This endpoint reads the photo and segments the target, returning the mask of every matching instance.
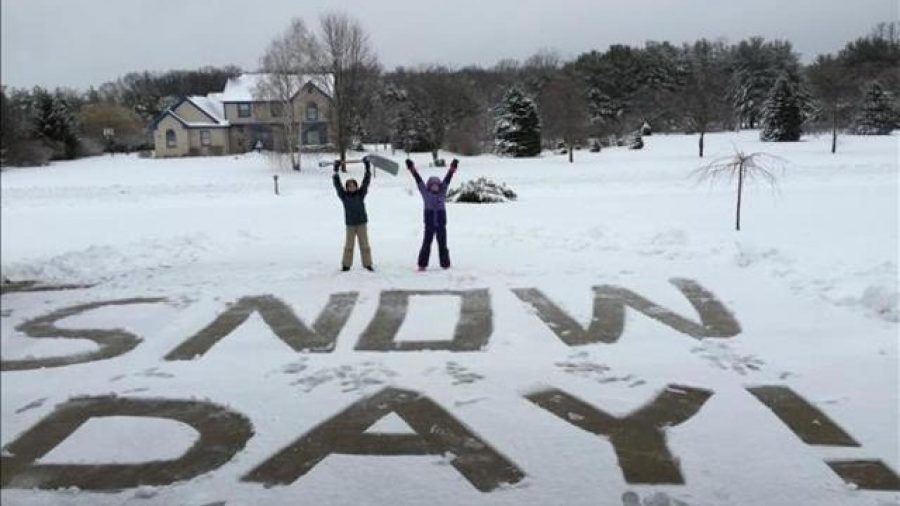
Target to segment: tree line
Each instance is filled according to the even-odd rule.
[[[736,42],[702,39],[678,46],[667,42],[648,42],[640,46],[612,45],[604,51],[588,51],[567,62],[553,50],[542,50],[524,60],[503,59],[491,67],[469,66],[455,69],[433,64],[383,70],[361,23],[344,13],[324,14],[315,32],[297,18],[267,46],[257,69],[273,76],[265,85],[268,96],[290,98],[300,75],[330,75],[319,84],[333,97],[334,145],[341,156],[358,143],[384,143],[401,150],[431,152],[437,162],[439,148],[470,155],[492,151],[515,156],[532,156],[547,148],[566,150],[571,158],[575,148],[628,144],[636,149],[644,145],[640,137],[655,132],[698,133],[697,153],[702,157],[705,133],[744,128],[760,129],[762,140],[791,141],[808,132],[832,132],[832,152],[837,149],[838,133],[887,134],[898,124],[895,100],[900,88],[900,23],[883,23],[834,54],[821,55],[805,66],[789,41],[754,37]],[[28,165],[116,150],[147,149],[151,141],[145,126],[181,96],[221,91],[228,78],[240,74],[241,68],[230,66],[222,68],[207,67],[192,71],[135,72],[82,93],[64,89],[1,90],[0,154],[4,165]],[[299,146],[294,117],[286,114],[284,134],[293,154]]]
[[[591,51],[565,62],[553,51],[541,51],[522,62],[507,59],[490,68],[468,67],[453,71],[436,65],[386,72],[381,79],[385,100],[375,104],[378,124],[369,121],[367,135],[409,150],[434,150],[441,147],[469,154],[492,150],[516,156],[534,156],[542,148],[560,147],[569,152],[592,139],[596,151],[601,143],[641,145],[640,136],[654,131],[698,133],[698,155],[702,157],[705,132],[744,128],[760,128],[762,140],[783,141],[797,140],[803,132],[832,131],[834,152],[838,131],[862,134],[887,134],[898,124],[894,98],[900,89],[900,23],[879,24],[870,34],[849,43],[836,54],[820,55],[810,64],[802,65],[790,42],[755,37],[735,43],[702,39],[678,47],[666,42],[648,42],[642,46],[612,45],[605,52]]]

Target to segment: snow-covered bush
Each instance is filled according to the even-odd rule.
[[[499,184],[482,177],[475,180],[471,180],[464,183],[459,187],[448,192],[447,199],[451,202],[474,203],[499,203],[516,200],[517,196],[515,192],[503,183]]]
[[[640,130],[636,130],[632,135],[631,139],[629,143],[629,149],[635,150],[639,150],[643,148],[644,144],[641,132]]]

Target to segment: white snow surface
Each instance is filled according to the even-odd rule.
[[[799,143],[761,143],[756,131],[706,135],[707,158],[697,159],[695,135],[647,135],[644,150],[577,151],[572,165],[563,154],[527,159],[463,156],[452,187],[481,176],[507,184],[519,195],[516,202],[489,205],[448,204],[448,232],[453,269],[440,271],[434,250],[431,269],[421,274],[413,268],[422,233],[421,200],[409,176],[377,173],[366,200],[376,273],[355,269],[338,272],[344,230],[342,208],[331,186],[330,171],[316,166],[326,155],[304,155],[302,172],[276,169],[261,155],[156,160],[118,155],[5,171],[0,176],[0,271],[11,280],[97,284],[88,290],[3,294],[1,323],[3,359],[65,355],[94,348],[91,342],[29,338],[14,328],[26,320],[75,304],[129,297],[167,297],[167,303],[104,308],[59,322],[66,328],[124,328],[144,338],[138,348],[113,359],[55,368],[2,372],[0,387],[0,442],[5,446],[71,397],[113,394],[130,397],[207,400],[242,413],[254,424],[254,434],[244,449],[220,468],[178,484],[108,492],[2,489],[3,505],[285,505],[621,505],[623,494],[633,491],[649,505],[668,498],[692,506],[883,506],[900,502],[898,493],[853,489],[827,468],[825,459],[877,458],[900,471],[898,339],[898,137],[841,136],[836,155],[829,152],[830,137],[809,136]],[[291,485],[268,488],[239,478],[325,419],[389,385],[425,393],[524,472],[524,481],[489,493],[479,492],[448,464],[448,456],[383,457],[331,455]],[[539,384],[556,387],[621,417],[649,401],[669,385],[687,385],[715,392],[695,416],[667,432],[669,450],[679,459],[684,485],[627,484],[608,440],[577,428],[522,398]],[[486,349],[475,352],[418,351],[362,352],[353,348],[375,311],[382,289],[465,290],[490,289],[494,329]],[[584,326],[591,318],[593,285],[618,284],[696,321],[696,312],[668,279],[693,278],[725,304],[741,324],[742,333],[730,339],[696,340],[629,309],[623,336],[615,343],[568,347],[509,290],[537,287]],[[311,325],[331,293],[358,291],[360,298],[332,353],[297,353],[279,340],[257,314],[196,360],[169,362],[162,358],[241,296],[274,294]],[[125,418],[87,424],[44,459],[51,462],[134,462],[177,457],[195,438],[190,428],[166,421],[151,426]],[[786,385],[819,408],[860,443],[858,448],[807,446],[747,390],[756,385]],[[745,189],[741,232],[734,231],[735,186],[697,182],[691,174],[701,164],[735,149],[770,152],[788,161],[775,189],[752,185]],[[458,305],[444,296],[414,298],[400,340],[449,339]],[[409,432],[401,420],[387,417],[369,431]],[[122,443],[137,432],[149,435],[154,451]],[[416,154],[423,176],[444,175]],[[116,445],[99,453],[93,445]],[[276,174],[281,195],[272,193]]]

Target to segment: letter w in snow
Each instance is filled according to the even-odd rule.
[[[620,338],[624,330],[626,305],[660,322],[679,332],[698,339],[713,337],[723,338],[732,337],[741,332],[740,325],[728,309],[710,292],[693,280],[674,278],[669,281],[687,298],[700,317],[700,323],[695,322],[653,302],[628,289],[613,285],[593,286],[594,295],[593,316],[586,329],[540,291],[535,288],[513,289],[513,293],[522,301],[534,308],[538,317],[567,345],[576,346],[597,343],[614,343]]]

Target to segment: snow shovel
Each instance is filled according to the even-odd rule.
[[[370,162],[374,167],[385,171],[395,176],[399,173],[399,164],[387,158],[377,155],[371,154],[367,156]],[[325,167],[332,166],[334,162],[322,161],[317,164],[321,167]],[[346,160],[344,164],[358,163],[362,163],[362,159],[356,160]]]

